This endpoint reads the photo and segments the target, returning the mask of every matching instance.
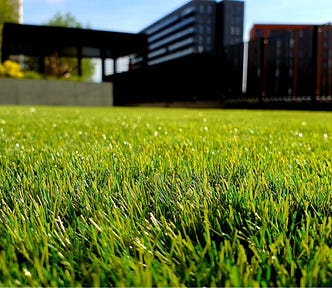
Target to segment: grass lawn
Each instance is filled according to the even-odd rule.
[[[332,152],[332,114],[328,112],[191,109],[172,108],[128,108],[118,107],[104,108],[0,106],[0,286],[133,286],[137,287],[202,286],[332,286]]]

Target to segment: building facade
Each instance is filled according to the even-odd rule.
[[[147,42],[146,55],[144,62],[134,57],[130,60],[132,68],[126,73],[122,73],[110,79],[114,84],[114,103],[120,105],[131,102],[177,102],[220,101],[226,93],[237,93],[241,93],[243,68],[243,32],[244,2],[232,0],[217,1],[213,0],[191,0],[139,32],[146,35]]]
[[[248,97],[258,97],[263,101],[302,101],[331,100],[332,94],[332,25],[269,25],[260,24],[253,26],[250,33],[250,37],[248,57],[248,66],[247,93]]]
[[[317,84],[316,93],[316,97],[321,100],[325,100],[332,101],[332,24],[327,24],[318,27],[317,32],[317,67],[316,71],[317,73],[316,78]]]
[[[231,1],[225,0],[218,3],[216,8],[217,8],[216,33],[216,47],[227,47],[238,44],[243,42],[243,37],[244,29],[243,31],[244,19],[244,2],[240,1]]]
[[[190,55],[207,53],[213,55],[221,54],[224,47],[243,42],[244,1],[225,0],[220,2],[213,0],[192,0],[141,31],[147,35],[148,43],[147,65],[153,65]]]

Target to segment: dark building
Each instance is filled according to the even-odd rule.
[[[219,2],[212,0],[192,0],[141,31],[143,33],[147,35],[148,45],[148,65],[157,64],[190,55],[207,53],[215,55],[222,53],[224,47],[240,43],[243,41],[244,1],[236,1],[226,0]]]
[[[233,1],[225,0],[217,4],[217,10],[216,33],[216,48],[221,47],[226,47],[238,44],[243,42],[243,38],[244,12],[244,2],[240,1]]]
[[[130,55],[136,55],[144,60],[146,53],[146,36],[142,34],[102,31],[88,29],[46,26],[28,25],[9,23],[5,23],[3,28],[2,35],[3,36],[1,62],[16,56],[23,55],[30,59],[31,63],[35,63],[35,70],[43,74],[45,70],[45,61],[46,57],[57,55],[57,56],[62,57],[77,58],[77,65],[78,75],[81,76],[84,71],[82,71],[82,58],[100,58],[102,61],[102,69],[101,73],[104,80],[106,77],[106,59],[114,59],[114,66],[118,58]],[[113,71],[116,72],[115,66]]]
[[[317,76],[316,97],[320,100],[325,100],[332,101],[332,27],[331,23],[326,25],[318,26],[317,33],[317,70],[316,68],[317,73],[316,78]]]
[[[253,26],[250,35],[248,58],[247,97],[252,98],[258,97],[260,101],[312,101],[331,100],[332,92],[332,25],[267,25],[261,24]]]
[[[218,2],[214,0],[191,0],[185,4],[139,32],[147,36],[147,58],[146,65],[142,65],[138,59],[132,58],[131,71],[110,78],[115,84],[114,96],[116,105],[127,102],[156,101],[191,101],[220,100],[227,90],[235,94],[235,86],[242,89],[243,49],[244,1],[225,0]],[[225,67],[232,68],[231,74]],[[237,48],[228,48],[237,44]],[[132,86],[125,85],[130,82]],[[140,69],[135,69],[138,64]]]

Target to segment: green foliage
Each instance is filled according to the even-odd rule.
[[[71,80],[88,81],[92,80],[93,74],[94,76],[95,67],[92,60],[88,59],[83,59],[82,64],[83,75],[79,78],[77,69],[78,65],[76,58],[64,57],[59,58],[54,56],[48,57],[47,62],[48,64],[45,70],[49,70],[49,74],[58,77],[66,76],[71,78]],[[75,19],[75,18],[71,13],[67,13],[63,15],[58,11],[49,21],[44,23],[43,25],[73,28],[83,28],[81,23]],[[56,66],[55,73],[52,71],[54,66]],[[68,69],[69,73],[65,74]]]
[[[37,80],[44,79],[45,77],[39,73],[34,71],[25,71],[24,74],[24,79],[32,79]]]
[[[323,112],[309,112],[128,108],[26,107],[0,107],[0,210],[0,286],[57,286],[207,287],[281,287],[298,286],[319,287],[332,285],[332,227],[331,206],[332,161],[331,156],[332,114]]]
[[[1,0],[0,3],[0,49],[2,46],[2,35],[3,25],[5,22],[9,22],[18,23],[18,17],[19,19],[18,10],[18,6],[17,8],[18,2],[9,0]],[[0,50],[0,60],[1,58],[1,48]]]
[[[76,19],[71,13],[67,13],[63,15],[59,12],[57,12],[51,19],[43,24],[43,25],[52,26],[64,27],[79,28],[83,28],[81,23],[78,21]]]
[[[17,23],[18,21],[18,6],[17,8],[18,2],[16,1],[6,0],[2,0],[0,3],[0,23],[1,27],[5,22],[12,22]]]

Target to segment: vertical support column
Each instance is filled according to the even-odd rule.
[[[298,84],[299,86],[298,79],[298,75],[299,57],[299,31],[295,31],[295,37],[294,50],[294,54],[293,73],[293,95],[291,95],[293,99],[296,99],[298,91],[297,90]]]
[[[269,41],[267,38],[263,38],[261,39],[260,48],[260,59],[261,79],[261,89],[259,97],[259,102],[263,103],[263,98],[266,97],[267,74],[268,70],[267,48]]]
[[[117,74],[117,64],[116,66],[117,63],[117,59],[119,59],[115,56],[114,55],[113,62],[113,73],[116,74]]]
[[[331,25],[326,28],[327,30],[329,42],[328,43],[329,50],[328,57],[329,57],[327,77],[328,77],[328,92],[327,96],[332,96],[332,25]]]
[[[45,72],[45,57],[42,55],[38,57],[38,71],[40,74],[44,74]]]
[[[101,71],[102,69],[101,73],[102,77],[102,82],[104,82],[106,77],[106,63],[105,59],[106,61],[105,57],[102,57],[101,60]]]
[[[267,88],[268,70],[268,47],[269,41],[268,39],[264,39],[263,44],[264,50],[264,54],[263,71],[263,92],[262,96],[265,97],[267,96]]]
[[[311,55],[312,68],[311,95],[311,101],[313,105],[316,101],[317,92],[318,93],[320,92],[318,91],[317,90],[317,86],[318,62],[318,28],[319,30],[318,26],[314,26],[313,30],[312,45],[312,57]]]
[[[78,68],[78,76],[81,77],[82,77],[82,47],[80,46],[78,47],[77,48],[77,60],[78,64],[77,62]]]
[[[323,29],[322,27],[318,27],[317,34],[317,58],[316,81],[316,93],[315,97],[317,101],[320,98],[321,94],[322,66],[323,54],[322,56],[323,50]]]
[[[106,78],[106,58],[105,54],[106,54],[104,49],[102,49],[100,50],[101,62],[101,71],[102,69],[101,74],[102,82],[104,82]]]

